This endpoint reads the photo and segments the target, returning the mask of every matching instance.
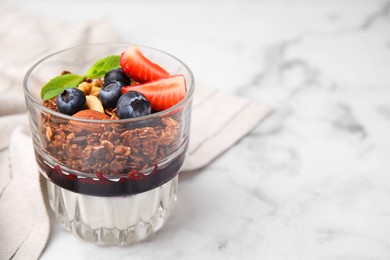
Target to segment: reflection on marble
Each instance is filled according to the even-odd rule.
[[[42,0],[33,2],[13,1],[17,4],[35,11],[52,12],[61,9],[57,16],[64,18],[72,11],[76,21],[84,22],[97,15],[109,17],[117,26],[124,40],[140,42],[173,52],[192,67],[199,83],[235,95],[239,95],[268,103],[274,108],[274,113],[245,138],[204,170],[181,174],[178,207],[166,227],[152,239],[128,248],[102,248],[82,242],[55,226],[50,241],[42,259],[293,259],[355,260],[370,259],[390,259],[390,43],[390,2],[379,0],[352,0],[311,1],[307,0],[263,1],[163,1],[127,2],[123,1],[95,2],[90,14],[83,11],[90,5],[86,2],[54,3]]]

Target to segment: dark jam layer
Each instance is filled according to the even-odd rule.
[[[64,173],[59,165],[52,167],[45,163],[41,157],[37,155],[37,161],[40,167],[46,174],[50,181],[59,186],[70,191],[83,194],[89,195],[109,197],[116,196],[123,196],[141,193],[158,187],[169,181],[177,175],[184,161],[186,148],[178,156],[162,168],[158,168],[156,164],[151,174],[145,175],[138,171],[130,171],[128,176],[120,178],[119,180],[111,180],[98,173],[96,178],[86,177],[79,177],[73,174]]]

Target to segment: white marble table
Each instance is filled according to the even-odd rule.
[[[116,25],[123,40],[155,46],[175,54],[192,67],[198,83],[229,93],[267,102],[273,107],[274,113],[250,134],[205,169],[181,175],[178,207],[165,227],[156,236],[142,243],[126,248],[103,248],[83,242],[55,225],[42,259],[278,259],[377,260],[390,258],[390,2],[378,0],[353,0],[217,1],[98,1],[8,1],[28,9],[52,14],[72,22],[85,22],[104,15]]]

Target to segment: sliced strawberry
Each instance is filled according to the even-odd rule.
[[[179,102],[185,97],[186,93],[186,85],[185,80],[183,75],[175,75],[168,78],[142,84],[129,86],[122,88],[122,94],[131,91],[137,91],[143,94],[147,98],[151,105],[153,109],[159,111],[167,109],[173,106]]]
[[[158,65],[154,63],[144,56],[141,51],[137,46],[133,45],[121,54],[120,60],[120,64],[122,69],[127,75],[129,77],[133,79],[138,82],[143,83],[160,79],[167,78],[170,76],[169,73]]]

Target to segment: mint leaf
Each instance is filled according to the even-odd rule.
[[[103,77],[107,72],[113,69],[119,68],[120,66],[120,56],[118,55],[111,55],[109,56],[99,60],[93,65],[91,67],[86,74],[85,77],[92,79],[99,78]]]
[[[63,74],[65,75],[58,76],[52,79],[47,83],[44,85],[41,91],[41,98],[46,101],[58,95],[64,90],[68,88],[73,88],[77,86],[83,81],[85,77],[75,74]]]
[[[55,77],[48,82],[43,87],[41,91],[41,98],[46,101],[60,94],[64,90],[68,88],[72,88],[76,87],[86,78],[94,79],[101,78],[109,71],[120,67],[120,55],[111,55],[97,61],[94,65],[92,65],[84,76],[82,76],[75,74],[67,74]]]

